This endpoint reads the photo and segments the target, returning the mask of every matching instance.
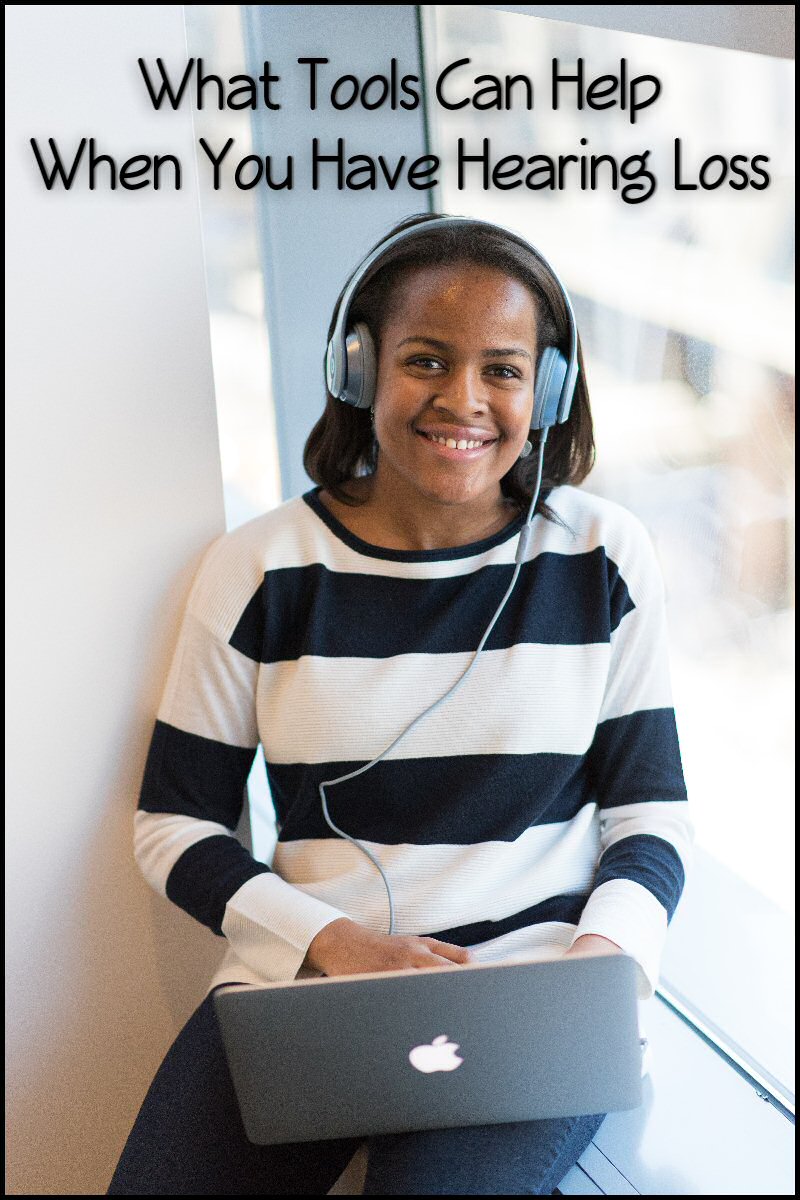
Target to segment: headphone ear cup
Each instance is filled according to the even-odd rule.
[[[347,362],[347,371],[345,388],[340,398],[355,407],[363,409],[370,408],[374,400],[377,381],[377,359],[374,341],[368,327],[362,322],[356,322],[352,330],[348,332],[345,339]]]
[[[551,346],[544,349],[536,374],[534,394],[534,404],[531,428],[538,430],[548,428],[557,423],[559,402],[568,367],[567,361],[560,349]]]

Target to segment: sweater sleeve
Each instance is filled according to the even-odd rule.
[[[600,853],[592,889],[572,940],[591,933],[611,939],[638,963],[638,997],[645,1001],[655,993],[667,930],[681,896],[692,855],[694,828],[690,819],[671,692],[663,580],[649,535],[639,520],[630,514],[623,533],[609,553],[616,561],[617,572],[609,571],[612,624],[609,673],[597,728],[588,755],[588,768],[599,803]]]
[[[294,979],[314,936],[328,923],[346,914],[282,879],[270,866],[255,859],[235,836],[245,801],[247,780],[259,742],[256,708],[259,663],[257,629],[263,579],[242,572],[241,540],[228,533],[214,543],[205,556],[189,597],[151,738],[134,825],[134,855],[147,884],[218,935],[226,938],[238,956],[267,981]]]

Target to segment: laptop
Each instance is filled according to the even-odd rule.
[[[510,1122],[632,1109],[641,1103],[641,1068],[635,962],[629,955],[615,955],[534,962],[479,963],[268,983],[261,987],[230,985],[215,991],[213,1001],[247,1137],[256,1145],[321,1140],[433,1128]]]

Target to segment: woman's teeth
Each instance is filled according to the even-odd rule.
[[[486,444],[483,440],[466,440],[462,439],[457,441],[451,438],[444,438],[443,436],[433,435],[425,433],[424,436],[431,440],[447,446],[451,448],[456,448],[461,450],[474,448]]]

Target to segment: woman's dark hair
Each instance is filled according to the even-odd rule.
[[[357,292],[349,310],[348,327],[361,320],[369,327],[379,355],[384,328],[402,297],[402,283],[413,270],[430,266],[475,265],[497,268],[527,286],[536,304],[538,359],[547,345],[558,345],[568,357],[568,315],[561,290],[551,274],[531,252],[496,228],[468,224],[432,228],[389,248],[376,271]],[[379,450],[373,435],[369,411],[346,404],[326,391],[326,408],[308,436],[302,462],[309,477],[343,503],[354,505],[365,503],[343,489],[341,485],[358,476],[369,475],[375,472]],[[580,342],[578,338],[579,372],[568,421],[551,427],[546,441],[541,491],[536,511],[548,519],[559,520],[546,503],[547,494],[559,484],[579,484],[593,468],[595,453],[592,421]],[[500,481],[503,496],[527,510],[534,492],[539,432],[529,434],[534,450],[526,459],[519,459]],[[396,225],[381,241],[404,229],[425,223],[442,214],[425,214],[408,217]],[[337,311],[345,292],[342,288],[328,331],[328,341],[332,335]]]

